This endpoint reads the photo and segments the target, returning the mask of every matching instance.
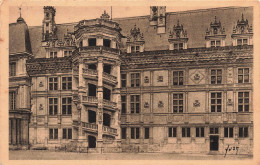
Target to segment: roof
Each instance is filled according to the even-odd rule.
[[[145,42],[145,51],[163,50],[167,50],[169,44],[168,40],[170,32],[173,30],[174,25],[177,25],[177,20],[179,20],[179,23],[183,25],[183,29],[187,31],[188,43],[188,48],[197,48],[206,46],[205,37],[207,28],[211,27],[209,23],[214,22],[215,15],[217,17],[217,21],[220,21],[223,28],[225,28],[226,40],[225,38],[226,46],[232,46],[231,34],[232,35],[233,28],[241,18],[243,13],[245,19],[247,19],[250,25],[253,24],[253,7],[225,7],[223,8],[216,8],[210,9],[194,10],[182,12],[174,12],[166,13],[166,33],[162,34],[157,34],[156,26],[151,26],[149,20],[150,16],[145,16],[122,18],[112,19],[118,23],[122,30],[121,32],[123,36],[127,36],[132,28],[136,25],[140,30],[143,35]],[[42,26],[29,27],[30,37],[33,55],[37,58],[45,58],[45,49],[41,46],[42,34]],[[65,24],[57,24],[57,33],[58,39],[63,39],[64,35],[67,31],[72,32],[74,31],[74,27],[77,23],[67,23]],[[10,44],[13,48],[11,48],[17,52],[17,45],[23,45],[19,42],[20,43]],[[13,32],[9,34],[12,35],[19,33],[12,30]],[[122,40],[124,46],[125,44],[126,38]],[[22,25],[16,25],[17,27]]]
[[[17,23],[10,24],[9,27],[9,51],[10,55],[23,53],[27,53],[31,54],[32,53],[31,46],[30,37],[28,27],[26,23],[25,23],[21,17],[19,19],[18,17]]]

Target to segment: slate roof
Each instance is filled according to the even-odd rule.
[[[181,12],[166,12],[166,34],[157,34],[156,30],[156,26],[150,26],[149,21],[150,15],[145,16],[122,18],[117,18],[112,20],[118,23],[122,29],[122,34],[125,36],[130,33],[130,29],[134,28],[135,23],[138,29],[139,28],[143,34],[145,42],[145,51],[162,50],[167,50],[169,45],[168,40],[169,35],[172,30],[174,25],[177,25],[177,19],[183,25],[183,29],[187,31],[188,43],[188,48],[197,48],[206,46],[205,38],[206,30],[210,25],[211,22],[214,22],[214,17],[216,16],[218,21],[220,21],[222,26],[225,28],[226,40],[226,46],[232,46],[231,34],[232,35],[233,28],[241,18],[242,14],[244,14],[244,18],[248,20],[249,24],[252,25],[253,23],[253,7],[226,7],[222,8],[217,8],[197,10],[193,10]],[[41,47],[42,33],[42,26],[29,27],[30,37],[33,55],[37,58],[45,58],[45,49]],[[74,31],[74,27],[77,23],[68,23],[66,24],[57,24],[57,31],[58,39],[63,39],[64,35],[67,31],[72,32]],[[17,44],[22,46],[22,43],[17,43],[15,44],[11,44],[13,51],[17,51]],[[122,41],[125,46],[126,39],[125,37]],[[11,28],[10,31],[10,38],[15,35],[11,33]],[[16,25],[17,27],[22,25]],[[10,26],[10,28],[15,25]],[[13,32],[16,34],[18,32]]]
[[[21,17],[19,19],[18,17],[17,23],[13,23],[9,25],[9,53],[10,55],[22,53],[27,53],[31,54],[32,52],[29,32],[27,24],[24,21]]]

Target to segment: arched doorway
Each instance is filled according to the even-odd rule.
[[[96,148],[96,138],[93,136],[88,136],[88,147],[91,148]]]

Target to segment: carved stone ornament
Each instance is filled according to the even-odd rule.
[[[77,109],[79,110],[83,109],[82,108],[81,104],[77,104]]]
[[[39,87],[43,87],[44,86],[42,81],[40,81],[39,86]]]
[[[222,27],[220,20],[218,23],[217,18],[215,15],[215,19],[213,23],[212,21],[210,24],[210,26],[211,27],[207,28],[206,32],[206,36],[210,36],[223,35],[225,34],[225,29],[226,28]]]
[[[199,74],[195,74],[193,78],[195,79],[193,80],[199,80],[200,79],[200,75]]]
[[[233,104],[232,99],[228,99],[227,101],[227,105],[230,106],[234,105]]]
[[[99,112],[98,115],[99,120],[99,124],[101,124],[103,120],[102,112]]]
[[[149,79],[148,76],[145,76],[144,81],[144,83],[149,83]]]
[[[43,110],[43,104],[41,104],[40,103],[39,110]]]
[[[146,102],[145,101],[144,108],[149,108],[149,104],[150,103]]]
[[[200,107],[200,103],[199,100],[195,100],[193,104],[193,107]]]
[[[163,76],[158,76],[157,81],[159,82],[163,82]]]
[[[160,108],[164,107],[164,105],[162,101],[159,101],[158,106]]]

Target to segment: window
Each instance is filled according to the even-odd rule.
[[[54,78],[49,78],[49,90],[58,90],[58,78],[56,77]]]
[[[211,127],[210,130],[210,134],[219,134],[218,128],[216,127]]]
[[[58,129],[56,128],[50,128],[49,131],[49,139],[58,139]]]
[[[126,87],[126,74],[121,74],[121,85],[122,89],[124,87]]]
[[[122,96],[121,97],[121,102],[122,114],[125,114],[126,112],[126,96],[124,95]]]
[[[72,101],[71,97],[66,97],[68,98],[62,98],[62,114],[65,115],[71,115],[72,113],[72,107],[71,103],[72,105]]]
[[[67,57],[72,55],[72,51],[64,51],[64,57]]]
[[[110,47],[111,41],[108,39],[103,39],[103,46],[108,47]]]
[[[249,112],[249,92],[238,92],[238,112]]]
[[[183,75],[183,71],[174,71],[173,74],[173,85],[183,85],[184,76]]]
[[[222,93],[220,92],[216,92],[218,93],[211,93],[211,112],[221,112],[222,104]]]
[[[238,71],[238,83],[248,83],[249,81],[249,68],[239,68]]]
[[[173,94],[173,112],[176,113],[183,113],[183,94]]]
[[[139,130],[140,132],[139,128],[131,128],[131,139],[139,139]]]
[[[242,138],[248,137],[248,127],[239,127],[239,137]]]
[[[224,137],[231,138],[233,137],[233,127],[225,127],[224,130]]]
[[[50,58],[57,58],[57,52],[50,52]]]
[[[131,52],[140,52],[140,46],[131,46]]]
[[[145,134],[144,132],[145,136],[144,138],[147,139],[149,139],[149,128],[145,128]]]
[[[168,130],[168,137],[176,137],[177,135],[177,128],[175,127],[169,127]]]
[[[211,72],[211,84],[221,84],[222,82],[222,70],[220,69],[212,69]]]
[[[175,43],[174,46],[174,50],[182,50],[183,48],[183,43]]]
[[[11,91],[10,93],[9,91],[9,109],[11,110],[15,110],[16,104],[16,92],[15,91]]]
[[[80,41],[79,43],[79,47],[83,47],[83,41]]]
[[[58,111],[58,99],[56,98],[49,98],[49,115],[57,115]]]
[[[71,90],[72,88],[72,77],[62,77],[62,90]]]
[[[11,64],[10,62],[9,69],[9,76],[16,76],[16,64],[17,63],[13,62]]]
[[[126,128],[121,128],[121,133],[122,139],[126,139]]]
[[[89,38],[88,41],[88,45],[91,46],[96,46],[96,38]]]
[[[72,129],[70,128],[63,128],[63,137],[62,135],[63,139],[72,139]]]
[[[246,39],[237,39],[237,45],[239,46],[244,45],[248,45],[248,40]]]
[[[196,130],[196,137],[204,137],[204,127],[197,127]]]
[[[138,73],[132,73],[131,76],[131,87],[139,87],[140,85],[140,74]]]
[[[139,113],[140,109],[140,105],[139,107],[140,103],[140,98],[139,97],[141,96],[137,95],[131,95],[131,113]]]
[[[188,127],[186,128],[182,128],[182,137],[190,137],[190,128]]]
[[[214,40],[212,41],[211,42],[211,47],[220,47],[220,40]]]

